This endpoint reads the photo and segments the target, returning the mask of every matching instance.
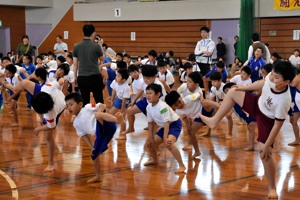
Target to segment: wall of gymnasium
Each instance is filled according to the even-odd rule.
[[[10,29],[11,49],[12,49],[16,50],[17,46],[21,41],[22,43],[22,35],[26,34],[25,29],[25,8],[23,7],[0,6],[0,19],[2,22],[2,26],[5,27],[9,27]],[[5,54],[8,52],[3,52],[1,53]]]

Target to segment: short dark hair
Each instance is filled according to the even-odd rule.
[[[125,54],[122,56],[130,59],[132,57],[128,54]]]
[[[4,56],[1,60],[2,63],[5,59],[6,60],[10,62],[11,62],[11,60],[8,56]]]
[[[225,65],[226,64],[222,61],[218,61],[216,64],[216,67],[223,69],[224,69]]]
[[[144,65],[142,68],[142,75],[146,77],[156,77],[158,72],[157,67],[152,65]]]
[[[252,70],[249,66],[245,66],[241,68],[241,71],[244,71],[246,74],[251,75],[252,71]]]
[[[129,76],[128,70],[125,68],[121,68],[117,70],[117,74],[118,72],[121,76],[123,80],[124,79],[127,80]]]
[[[105,47],[107,50],[108,46],[105,42],[104,44],[103,42],[102,47]]]
[[[61,63],[63,64],[59,65],[57,69],[60,69],[64,71],[64,75],[68,75],[68,74],[70,70],[70,68],[68,64],[66,63]]]
[[[25,57],[30,61],[31,64],[32,60],[32,56],[30,54],[26,53],[22,56]]]
[[[210,29],[206,26],[202,26],[200,29],[200,33],[202,31],[206,31],[208,34],[210,31]]]
[[[166,95],[165,98],[165,102],[170,106],[174,105],[179,98],[180,98],[180,94],[176,91],[172,91]]]
[[[42,68],[37,68],[35,71],[35,73],[36,77],[40,77],[42,80],[46,80],[47,78],[48,73],[46,69]]]
[[[223,38],[222,37],[218,37],[218,39],[222,40]]]
[[[129,73],[136,71],[139,72],[139,67],[136,65],[132,64],[128,66],[128,69]]]
[[[214,71],[210,76],[210,80],[216,80],[217,81],[222,80],[222,74],[220,72],[216,71]]]
[[[184,70],[190,69],[193,68],[192,64],[188,62],[186,62],[183,66]]]
[[[273,66],[273,71],[276,73],[281,74],[284,80],[287,80],[292,81],[294,78],[297,72],[296,67],[293,66],[290,62],[286,61],[277,61]]]
[[[274,52],[270,55],[276,58],[277,59],[282,59],[282,57],[278,54],[280,53]]]
[[[295,53],[295,51],[300,52],[300,50],[299,49],[295,49],[294,51]]]
[[[157,56],[157,52],[154,50],[150,50],[148,53],[149,56],[152,56],[156,58]]]
[[[149,84],[146,88],[146,90],[152,90],[156,93],[154,94],[162,93],[162,89],[161,85],[153,83],[151,84]]]
[[[200,87],[203,87],[203,82],[202,75],[198,72],[196,71],[191,73],[188,75],[188,79],[189,77],[194,83],[199,84]]]
[[[68,94],[65,98],[65,102],[66,101],[73,99],[76,103],[83,103],[83,99],[81,95],[78,93],[74,93],[76,92]]]
[[[25,33],[22,37],[22,40],[26,38],[27,39],[29,40],[28,34],[27,36]]]
[[[116,56],[118,56],[122,57],[123,60],[123,54],[119,52],[117,54],[116,52]]]
[[[267,73],[270,73],[272,70],[273,69],[273,65],[269,63],[267,64],[261,67],[263,68],[260,69],[264,69]]]
[[[253,33],[251,39],[252,37],[252,41],[255,42],[256,41],[260,41],[260,37],[259,33]]]
[[[61,35],[57,35],[56,38],[63,39]]]
[[[227,83],[223,86],[223,90],[224,94],[227,88],[228,89],[229,87],[229,90],[232,86],[236,85],[236,83],[230,82],[228,83]]]
[[[43,56],[41,55],[39,55],[35,57],[35,62],[38,58],[42,60],[43,60]]]
[[[117,68],[121,69],[122,68],[126,68],[127,70],[127,65],[125,61],[121,60],[122,61],[118,61],[117,64]]]
[[[167,65],[165,61],[161,59],[162,60],[158,60],[157,65],[157,67],[165,67]]]
[[[169,54],[172,58],[174,56],[174,52],[171,50],[170,49]]]
[[[261,47],[257,47],[256,50],[259,49],[263,52],[261,53],[264,53],[264,49]]]
[[[196,58],[195,53],[194,55],[193,53],[189,55],[188,60],[191,61],[196,61]]]
[[[73,60],[73,54],[71,52],[67,54],[67,57]]]
[[[15,74],[17,71],[17,69],[15,65],[11,64],[10,64],[6,66],[5,70],[6,70],[12,73],[13,74]]]
[[[64,56],[58,56],[57,59],[58,60],[62,63],[66,62],[66,60]]]
[[[48,112],[52,110],[54,106],[54,102],[52,98],[48,93],[44,92],[37,92],[39,93],[34,94],[31,99],[31,104],[33,108],[37,113],[42,114],[48,113]]]
[[[90,24],[85,24],[83,27],[83,32],[85,37],[89,37],[95,32],[95,28],[94,25]]]

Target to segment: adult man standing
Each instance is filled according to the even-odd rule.
[[[93,42],[95,35],[96,35],[95,28],[92,24],[87,24],[83,26],[84,39],[74,47],[73,55],[74,69],[74,74],[76,75],[78,70],[78,77],[75,76],[75,84],[78,83],[79,88],[83,98],[84,105],[90,103],[90,93],[91,91],[97,104],[99,102],[104,103],[103,96],[103,82],[100,70],[98,63],[98,59],[103,60],[103,54],[102,49],[99,44]]]
[[[219,61],[221,58],[223,62],[224,61],[226,52],[226,47],[224,43],[222,41],[222,37],[218,37],[218,44],[216,45],[217,51],[217,60]]]
[[[62,36],[58,35],[56,38],[57,43],[54,46],[54,53],[56,56],[57,59],[60,55],[61,56],[65,57],[65,53],[68,51],[68,47],[67,44],[62,41]]]
[[[202,75],[203,76],[208,72],[210,71],[210,66],[212,59],[212,55],[215,48],[215,42],[210,39],[209,38],[209,34],[210,30],[208,27],[204,26],[205,27],[201,27],[200,31],[202,39],[203,40],[198,41],[198,42],[194,51],[194,52],[196,56],[196,61],[201,70],[200,72]]]

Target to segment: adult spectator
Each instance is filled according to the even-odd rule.
[[[68,47],[67,44],[62,41],[62,36],[58,35],[56,38],[56,42],[57,42],[54,46],[54,53],[56,56],[57,59],[60,55],[61,56],[65,57],[65,53],[68,51]]]
[[[215,50],[215,43],[213,40],[209,39],[209,34],[210,30],[208,27],[204,26],[200,28],[200,31],[202,39],[199,41],[198,41],[195,49],[194,52],[196,56],[196,60],[198,65],[199,66],[201,71],[200,72],[202,75],[203,76],[208,72],[210,71],[210,63],[211,65],[213,51]]]
[[[234,44],[234,54],[236,58],[237,55],[237,48],[239,40],[239,36],[235,35],[237,36],[234,36],[235,43]]]
[[[97,104],[99,102],[104,103],[103,96],[103,91],[102,91],[104,87],[102,78],[100,70],[98,63],[98,59],[103,60],[103,53],[101,48],[98,44],[94,42],[94,38],[96,34],[95,27],[91,24],[84,24],[83,29],[84,39],[74,47],[73,56],[74,67],[74,71],[75,79],[74,78],[75,86],[77,82],[83,98],[84,105],[90,103],[90,93],[91,91]],[[76,76],[78,73],[78,77]]]
[[[24,54],[30,54],[32,56],[32,60],[34,60],[34,55],[35,51],[33,46],[29,43],[29,37],[27,35],[23,35],[22,38],[22,43],[19,43],[16,50],[16,63],[22,63],[22,58]]]
[[[218,37],[218,44],[216,45],[217,53],[217,60],[219,61],[221,58],[224,62],[226,51],[226,47],[224,43],[222,41],[222,37]]]

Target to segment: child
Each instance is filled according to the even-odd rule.
[[[70,113],[71,115],[75,115],[76,117],[73,122],[73,125],[79,137],[82,137],[90,149],[90,154],[92,159],[95,172],[95,177],[87,181],[87,183],[92,183],[101,181],[100,170],[100,163],[99,156],[108,149],[108,144],[113,137],[115,133],[116,129],[116,117],[110,114],[104,112],[105,108],[105,104],[97,103],[99,104],[88,104],[83,107],[83,100],[80,94],[76,93],[72,93],[67,95],[65,99],[66,103],[66,108]],[[88,135],[89,134],[96,136],[95,141],[93,145]]]
[[[124,61],[127,65],[127,67],[128,67],[134,63],[131,61],[131,56],[129,54],[125,54],[124,57]]]
[[[49,82],[57,81],[59,83],[61,90],[62,90],[64,83],[64,77],[67,76],[68,76],[69,72],[69,65],[67,63],[63,63],[58,66],[56,70],[52,70],[48,71],[48,76]],[[73,75],[75,74],[73,73],[72,73]],[[74,75],[73,78],[74,79]],[[72,81],[74,82],[74,80]]]
[[[274,64],[272,72],[267,75],[264,80],[258,81],[248,86],[237,89],[231,89],[227,94],[217,113],[211,118],[201,116],[202,120],[209,126],[213,128],[231,109],[237,102],[242,108],[244,110],[256,118],[258,126],[258,136],[260,157],[262,161],[268,182],[268,198],[278,198],[278,195],[276,191],[275,180],[275,165],[271,153],[273,144],[277,135],[278,135],[290,107],[291,97],[288,84],[295,87],[298,82],[293,80],[297,72],[291,63],[284,61],[279,61]],[[244,91],[253,91],[261,88],[263,91],[260,97]]]
[[[112,82],[111,87],[113,90],[112,94],[111,107],[109,111],[109,114],[114,115],[116,115],[117,111],[120,110],[122,115],[123,115],[123,120],[121,124],[120,134],[118,139],[126,139],[126,126],[125,117],[126,113],[125,109],[126,109],[130,101],[130,88],[127,83],[126,80],[127,80],[129,76],[128,71],[126,68],[122,68],[117,71],[117,75],[115,80]]]
[[[230,82],[232,82],[236,84],[237,85],[241,85],[246,86],[252,84],[251,77],[250,79],[251,73],[251,68],[247,66],[243,66],[245,67],[242,67],[241,72],[239,75],[237,75],[230,79]]]
[[[159,70],[158,75],[159,80],[164,84],[165,83],[170,88],[172,88],[174,84],[174,78],[171,72],[167,69],[167,65],[165,61],[161,60],[160,59],[157,63],[158,69]]]
[[[192,64],[193,68],[193,72],[198,71],[196,72],[200,72],[200,68],[196,62],[196,58],[195,54],[190,54],[188,58],[188,61]]]
[[[156,57],[157,59],[157,52],[154,50],[150,50],[148,53],[148,58],[144,59],[140,61],[135,62],[134,64],[137,65],[141,65],[139,64],[146,65],[151,65],[156,66],[157,64]]]
[[[212,85],[209,96],[210,100],[215,101],[220,104],[221,104],[225,96],[225,93],[223,92],[223,88],[225,84],[222,81],[222,75],[220,72],[216,71],[210,75],[210,80],[212,84]],[[225,138],[228,139],[232,139],[233,120],[232,119],[232,111],[229,111],[226,116],[228,123],[228,133],[227,133]],[[210,129],[205,133],[201,134],[201,136],[209,136],[211,132],[211,129]]]
[[[248,66],[251,68],[252,72],[251,77],[252,83],[253,83],[258,80],[259,80],[259,72],[261,68],[265,65],[265,62],[263,58],[263,53],[264,53],[262,48],[258,46],[254,53],[254,54],[255,55],[250,58]]]
[[[162,91],[162,87],[157,84],[153,83],[148,85],[146,89],[146,95],[149,102],[146,109],[147,110],[148,128],[150,135],[150,146],[151,158],[143,165],[147,166],[150,165],[154,165],[158,163],[157,156],[157,148],[159,144],[164,143],[168,149],[172,154],[179,164],[179,168],[174,173],[184,173],[186,168],[182,160],[180,153],[178,149],[174,144],[180,134],[182,127],[182,125],[178,115],[164,102],[160,98]],[[161,128],[156,132],[155,124]]]
[[[131,100],[133,100],[137,94],[138,92],[138,91],[142,90],[143,80],[141,73],[140,75],[140,71],[139,67],[133,64],[128,67],[128,71],[133,80],[131,86],[130,85],[133,94],[131,96]]]
[[[157,71],[158,73],[157,67],[153,65],[145,65],[142,69],[143,80],[142,89],[137,93],[135,97],[130,104],[127,110],[127,115],[129,126],[126,132],[127,133],[135,132],[134,128],[135,114],[142,112],[146,115],[147,115],[146,106],[147,108],[148,102],[145,96],[142,100],[137,101],[144,92],[144,97],[146,94],[146,87],[150,84],[154,83],[158,84],[162,86],[162,93],[161,99],[162,97],[163,99],[166,94],[166,92],[162,83],[158,80],[157,75]]]
[[[257,126],[256,121],[257,120],[253,117],[244,112],[240,106],[236,103],[233,108],[234,111],[237,116],[243,121],[247,124],[248,134],[248,146],[243,149],[246,151],[254,151],[255,134],[255,130]],[[232,82],[225,84],[223,88],[224,93],[227,94],[228,91],[234,86],[236,86],[236,84]],[[249,79],[251,74],[250,72]],[[248,85],[243,85],[246,86]]]
[[[294,54],[289,57],[289,60],[294,66],[299,68],[300,66],[300,58],[299,53],[300,55],[300,51],[299,49],[295,49],[294,52]]]
[[[20,96],[20,91],[18,92],[14,92],[15,86],[20,82],[19,77],[20,76],[16,73],[17,71],[16,67],[12,64],[10,64],[6,66],[5,71],[5,75],[6,81],[3,81],[2,83],[5,88],[9,89],[10,95],[10,96],[8,99],[8,101],[12,100],[11,107],[12,112],[13,116],[13,121],[11,125],[10,126],[14,127],[19,126],[18,113],[17,106],[17,102]]]
[[[49,158],[48,162],[48,166],[44,170],[44,172],[50,172],[54,171],[54,145],[53,130],[56,126],[59,120],[60,115],[61,115],[65,108],[64,94],[60,91],[60,85],[55,81],[48,83],[41,87],[41,92],[38,92],[32,96],[31,103],[33,108],[38,114],[43,115],[44,120],[43,125],[34,129],[34,134],[38,135],[40,131],[44,131],[45,134],[48,151]]]
[[[185,83],[187,82],[188,73],[189,74],[193,72],[193,67],[191,63],[187,62],[183,65],[183,70],[179,70],[180,74],[179,73],[180,78],[180,82]]]

